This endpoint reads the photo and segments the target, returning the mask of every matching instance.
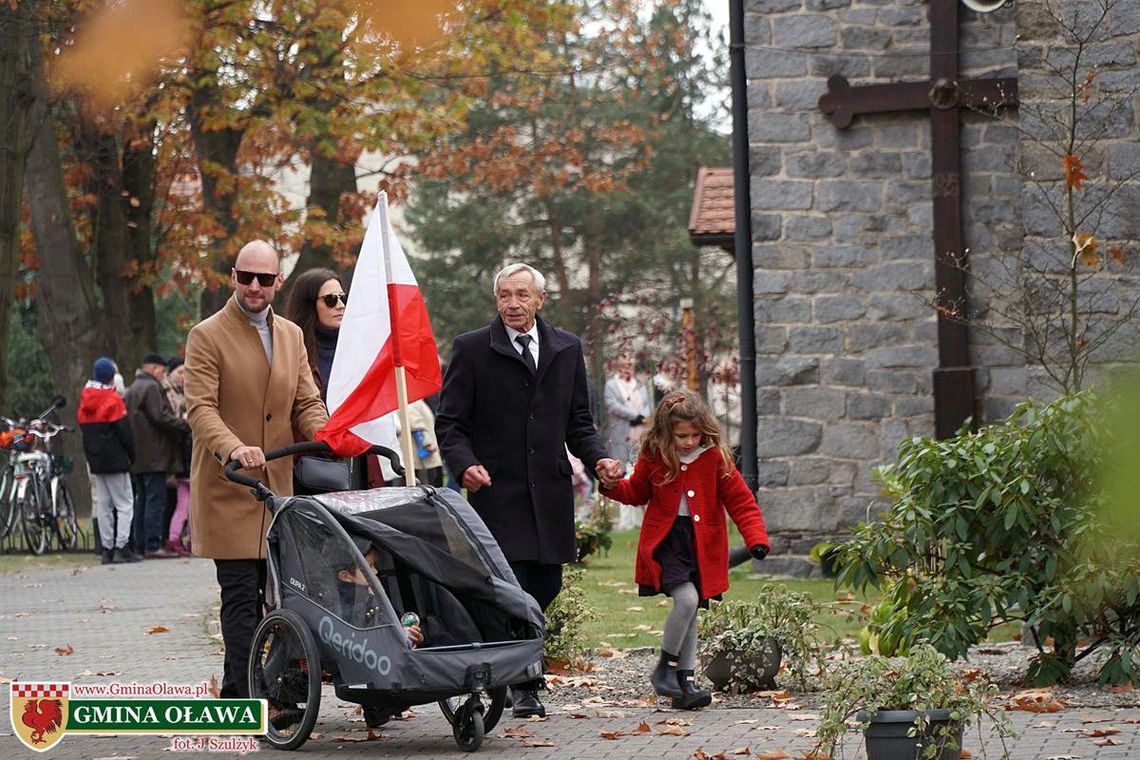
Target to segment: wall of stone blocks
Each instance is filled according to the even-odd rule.
[[[926,112],[861,115],[845,130],[837,130],[816,107],[829,75],[842,73],[854,85],[924,80],[929,74],[928,0],[746,0],[745,6],[756,307],[760,496],[777,555],[803,556],[819,539],[844,533],[876,508],[878,489],[872,478],[872,467],[892,460],[902,438],[933,433],[932,371],[937,364],[936,323],[929,301],[934,295],[930,139]],[[964,243],[973,251],[1022,244],[1017,210],[1024,191],[1013,168],[1019,157],[1018,124],[967,113],[962,123]],[[961,9],[961,73],[973,77],[1017,75],[1016,18],[1012,8],[981,16]],[[1024,363],[1021,354],[983,337],[971,341],[985,414],[1003,415],[1019,395]],[[771,571],[803,569],[777,556],[765,561]]]

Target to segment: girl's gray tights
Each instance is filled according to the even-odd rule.
[[[678,668],[682,670],[694,670],[696,663],[697,625],[697,610],[699,602],[699,595],[693,583],[687,582],[672,589],[673,607],[669,613],[665,622],[661,646],[663,651],[678,654],[679,658]]]

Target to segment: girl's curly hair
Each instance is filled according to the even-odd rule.
[[[653,415],[652,424],[642,437],[640,443],[641,451],[663,463],[670,474],[664,482],[670,482],[676,478],[680,463],[673,439],[674,423],[683,421],[693,424],[701,434],[700,445],[716,448],[722,457],[726,475],[732,471],[734,463],[732,451],[723,440],[718,422],[698,394],[688,390],[671,392],[662,399]]]

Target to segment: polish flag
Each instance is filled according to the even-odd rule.
[[[441,388],[442,378],[437,349],[424,299],[405,255],[389,224],[386,192],[381,192],[371,217],[351,282],[351,295],[345,309],[327,390],[330,419],[316,437],[325,442],[341,457],[361,454],[373,443],[397,450],[395,415],[390,414],[398,409],[397,366],[405,369],[408,403],[430,396]]]

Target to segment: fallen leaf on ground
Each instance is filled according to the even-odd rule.
[[[521,741],[521,745],[525,747],[552,747],[556,746],[554,743],[546,739],[538,738],[532,738]]]
[[[803,737],[810,737],[815,735],[815,731],[811,729],[805,728],[794,729],[794,733],[798,736]]]
[[[652,730],[648,723],[644,721],[640,722],[635,730],[635,733],[647,733]]]
[[[631,606],[626,608],[626,611],[639,612],[644,612],[644,607],[640,606]]]
[[[110,599],[101,599],[100,602],[100,608],[103,613],[109,613],[117,609],[116,605],[112,603]]]
[[[638,592],[634,589],[629,589],[623,588],[618,590],[618,594],[625,594],[632,595]]]
[[[734,749],[728,751],[727,754],[734,755],[751,755],[750,747],[745,746]]]
[[[743,720],[738,720],[733,723],[740,725],[748,725],[758,723],[758,719],[741,719]]]
[[[787,716],[790,721],[806,721],[819,720],[820,718],[819,714],[809,713],[799,713]]]
[[[74,648],[69,644],[62,647],[56,647],[54,651],[57,655],[64,656],[68,656],[74,654]]]
[[[1131,682],[1127,682],[1127,683],[1109,686],[1107,690],[1111,693],[1121,693],[1134,691],[1135,687]]]
[[[631,715],[628,711],[618,710],[605,710],[599,709],[595,711],[596,713],[596,717],[605,719],[620,718],[625,718]]]
[[[209,680],[208,693],[214,698],[221,698],[220,691],[220,686],[216,675],[211,675]]]
[[[1051,689],[1035,689],[1020,692],[1012,696],[1010,701],[1004,706],[1007,711],[1012,710],[1031,712],[1059,712],[1065,708],[1065,703],[1055,698]]]
[[[18,641],[19,639],[18,637],[14,636],[8,636],[7,639],[9,641]]]
[[[622,736],[626,735],[624,732],[615,730],[613,731],[607,731],[603,729],[599,729],[599,734],[603,739],[610,740],[614,740]]]
[[[1121,733],[1121,729],[1113,727],[1107,727],[1105,728],[1100,728],[1080,731],[1083,735],[1094,738],[1110,736]]]
[[[369,730],[366,736],[360,737],[341,735],[333,737],[332,741],[336,743],[359,743],[377,741],[383,739],[388,738],[384,733],[375,733]]]
[[[658,730],[657,734],[662,735],[687,736],[691,734],[680,726],[666,726]]]
[[[18,612],[13,616],[16,618],[26,618],[31,616],[31,612]]]
[[[1041,721],[1037,723],[1030,726],[1030,728],[1045,728],[1050,729],[1056,727],[1056,723],[1052,721]]]
[[[524,726],[511,726],[503,728],[502,736],[509,738],[521,738],[530,736],[528,729]]]
[[[44,583],[31,583],[27,584],[23,584],[25,588],[39,588],[43,587]]]
[[[526,720],[531,723],[543,722],[547,722],[549,719],[549,717],[533,715]]]
[[[790,757],[786,752],[781,749],[776,749],[774,750],[768,750],[757,754],[756,757],[760,760],[784,760]]]
[[[1080,720],[1082,724],[1088,724],[1103,723],[1112,722],[1112,718],[1102,717],[1083,716]]]
[[[1093,742],[1096,746],[1117,746],[1121,744],[1120,742],[1111,738],[1106,738],[1102,739],[1098,739]]]
[[[86,670],[77,674],[76,677],[92,676],[105,677],[120,675],[121,671],[96,671]]]
[[[667,725],[690,726],[694,722],[690,719],[671,717],[658,721],[658,725]]]
[[[165,633],[170,631],[170,629],[164,626],[160,625],[156,625],[149,628],[145,631],[148,634],[154,634]]]

